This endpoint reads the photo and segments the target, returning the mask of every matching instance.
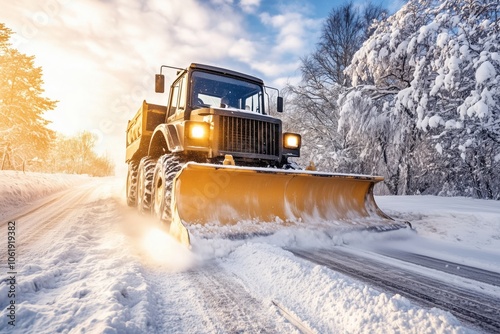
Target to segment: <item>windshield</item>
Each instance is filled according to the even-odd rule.
[[[192,73],[192,80],[191,84],[192,90],[192,105],[194,108],[199,107],[210,107],[235,108],[260,113],[264,113],[262,104],[263,98],[262,86],[246,81],[209,73],[198,71]]]

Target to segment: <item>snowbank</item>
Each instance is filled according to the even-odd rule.
[[[286,308],[304,323],[312,332],[319,333],[464,333],[467,332],[451,314],[437,309],[423,309],[412,304],[409,300],[398,295],[392,295],[380,292],[339,273],[297,258],[290,253],[270,245],[250,243],[240,247],[223,261],[225,269],[237,275],[257,298],[266,300],[271,304],[273,300]]]
[[[89,176],[81,175],[55,174],[49,174],[30,172],[8,171],[0,171],[0,213],[0,218],[7,218],[2,214],[7,211],[38,199],[61,190],[68,188],[71,186],[85,182],[85,180],[89,180]]]
[[[413,196],[377,196],[376,200],[383,211],[393,217],[410,221],[417,230],[420,236],[434,240],[442,241],[467,247],[472,249],[476,249],[496,251],[500,250],[500,201],[490,200],[484,200],[462,197]]]

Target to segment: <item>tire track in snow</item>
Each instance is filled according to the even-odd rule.
[[[80,185],[67,190],[50,195],[38,201],[34,204],[29,204],[22,208],[22,213],[16,215],[13,219],[8,220],[16,222],[16,245],[18,266],[32,261],[33,259],[43,257],[46,253],[49,246],[59,242],[64,243],[63,239],[67,231],[71,229],[85,214],[85,207],[91,195],[98,187],[95,183],[89,183],[84,185]],[[0,253],[6,254],[6,244],[0,245]]]
[[[216,264],[212,263],[181,273],[161,273],[157,270],[144,273],[150,285],[155,287],[153,293],[156,297],[156,307],[154,312],[158,313],[153,317],[158,319],[155,329],[158,333],[165,332],[199,332],[199,328],[204,328],[203,333],[301,333],[280,314],[276,306],[260,301],[249,294],[236,278]],[[173,300],[177,294],[182,294],[183,301]],[[166,327],[166,324],[174,325],[176,327]]]
[[[500,286],[500,274],[494,272],[448,261],[434,258],[423,255],[408,252],[388,250],[377,250],[376,253],[392,258],[406,262],[408,262],[425,267],[437,270],[458,276],[496,286]]]
[[[0,226],[4,227],[3,226],[7,224],[7,221],[19,220],[24,217],[29,216],[36,212],[42,212],[44,208],[48,207],[53,203],[59,201],[67,195],[75,191],[72,187],[71,189],[65,189],[49,195],[38,199],[26,205],[8,212],[6,218],[2,218],[2,222],[0,222]]]
[[[15,218],[18,229],[17,233],[18,237],[18,246],[22,248],[27,245],[31,245],[42,239],[47,240],[51,240],[50,235],[58,234],[59,230],[68,228],[69,224],[64,223],[69,216],[76,216],[83,213],[77,209],[83,209],[83,206],[95,188],[86,186],[87,187],[78,187],[70,192],[66,193],[61,197],[44,204],[29,212]]]
[[[412,272],[408,270],[352,254],[338,249],[318,250],[310,250],[288,249],[294,254],[299,257],[355,278],[388,291],[399,294],[429,307],[435,307],[449,311],[458,318],[473,325],[488,331],[500,332],[500,299],[472,291],[419,274]]]
[[[189,272],[189,279],[194,286],[198,288],[200,294],[203,298],[201,302],[204,306],[203,309],[211,310],[206,315],[206,324],[207,328],[212,328],[212,332],[241,333],[275,333],[276,329],[268,314],[265,310],[266,306],[261,302],[251,296],[245,291],[244,287],[234,280],[229,278],[229,274],[224,272],[220,267],[214,265],[203,269]]]
[[[164,271],[162,267],[152,268],[147,268],[143,267],[142,274],[148,286],[149,299],[152,306],[149,310],[149,318],[153,320],[148,329],[148,333],[199,333],[203,325],[201,318],[198,313],[196,301],[199,297],[196,291],[186,279],[186,272],[175,273]]]

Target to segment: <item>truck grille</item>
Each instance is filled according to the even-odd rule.
[[[221,116],[219,124],[219,151],[244,153],[262,155],[275,156],[279,156],[279,123],[272,123],[258,120],[225,116]]]

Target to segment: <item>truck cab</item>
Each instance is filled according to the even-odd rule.
[[[225,155],[230,154],[239,164],[249,166],[282,166],[287,163],[287,158],[300,156],[300,135],[282,134],[282,121],[269,115],[266,90],[262,80],[252,76],[221,68],[194,63],[184,70],[179,71],[177,77],[170,87],[164,123],[158,125],[153,134],[148,150],[149,156],[158,156],[164,153],[164,145],[173,153],[183,152],[190,158],[186,160],[201,162],[215,162],[222,161]],[[164,78],[162,74],[156,76],[156,92],[164,92]],[[282,98],[278,97],[276,101],[278,112],[282,112]],[[291,136],[295,138],[295,144],[287,145],[285,139]]]

